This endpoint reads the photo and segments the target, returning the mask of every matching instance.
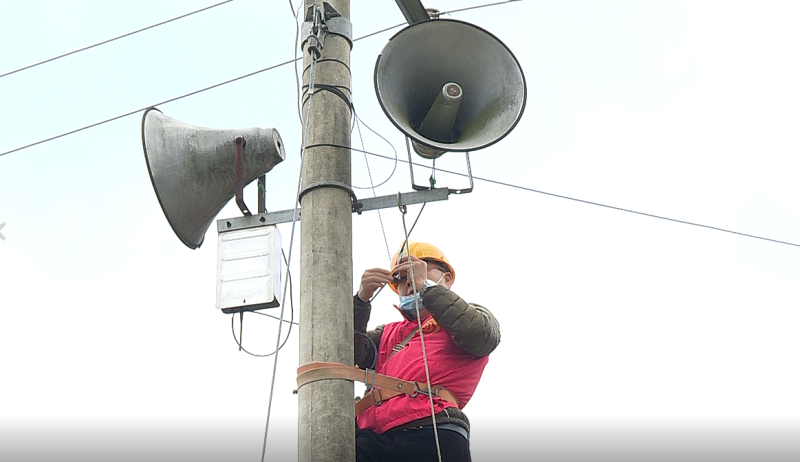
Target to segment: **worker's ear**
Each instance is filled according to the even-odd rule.
[[[448,289],[452,286],[453,282],[453,277],[451,273],[450,272],[446,272],[443,276],[443,278],[441,284],[445,285]]]

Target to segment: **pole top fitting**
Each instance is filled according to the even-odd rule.
[[[316,4],[310,6],[307,10],[304,22],[301,27],[301,32],[302,38],[301,49],[308,47],[308,50],[314,59],[319,59],[326,35],[329,34],[341,36],[347,40],[351,50],[353,46],[352,31],[352,26],[348,18],[344,17],[334,8],[327,2],[323,2],[322,7],[322,12],[318,9]]]

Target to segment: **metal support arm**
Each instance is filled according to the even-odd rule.
[[[361,213],[367,211],[395,207],[399,205],[408,205],[447,200],[450,192],[446,187],[428,190],[405,193],[400,194],[399,204],[397,195],[381,196],[373,198],[361,199],[354,206],[353,212]],[[252,228],[268,225],[291,222],[294,216],[294,209],[290,209],[271,213],[217,220],[218,232]],[[302,210],[298,210],[299,218]]]
[[[407,21],[411,25],[425,21],[430,20],[429,15],[422,4],[420,0],[396,0],[397,4]]]

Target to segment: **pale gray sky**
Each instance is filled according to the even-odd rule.
[[[592,205],[476,180],[474,193],[427,205],[412,236],[440,245],[457,269],[456,293],[490,308],[501,322],[503,338],[469,407],[474,460],[578,460],[591,456],[620,460],[659,460],[652,452],[707,461],[724,451],[730,460],[756,452],[763,461],[800,454],[800,446],[788,437],[800,427],[798,352],[800,248]],[[0,157],[0,298],[0,435],[0,459],[150,460],[207,459],[260,460],[273,361],[240,354],[230,332],[230,317],[215,310],[216,234],[212,226],[201,249],[190,251],[173,235],[151,188],[140,140],[141,112],[80,133]],[[800,6],[791,1],[524,1],[451,15],[479,26],[500,38],[518,58],[528,83],[527,108],[518,126],[505,140],[470,157],[475,176],[550,193],[800,245],[798,161]],[[287,1],[238,0],[197,15],[0,79],[0,153],[291,59],[296,27]],[[212,4],[188,1],[43,1],[3,2],[0,18],[0,74]],[[269,210],[293,207],[301,144],[293,67],[286,66],[159,107],[165,114],[191,124],[221,128],[264,126],[277,128],[287,145],[287,159],[267,175]],[[279,357],[267,452],[269,460],[292,459],[296,453],[297,398],[292,393],[298,358],[296,329]],[[372,83],[375,59],[394,31],[357,42],[352,53],[352,95],[358,115],[405,156],[404,139],[379,108]],[[389,265],[377,212],[353,216],[355,285],[364,268]],[[356,38],[404,21],[393,0],[352,0],[351,18]],[[277,323],[256,315],[245,315],[244,346],[259,354],[275,346]],[[399,210],[381,211],[389,247],[394,251],[403,235]],[[384,291],[375,302],[373,324],[397,320],[392,292]],[[407,166],[402,163],[378,196],[411,190]],[[375,184],[391,174],[393,163],[370,156],[369,165]],[[353,153],[353,184],[369,186],[364,155]],[[363,129],[365,149],[394,156],[391,146]],[[463,154],[447,154],[437,166],[465,172]],[[423,4],[445,10],[481,4],[442,0]],[[459,187],[464,180],[439,174],[439,186]],[[218,218],[239,216],[236,204],[228,204]],[[287,252],[291,226],[280,225]],[[420,207],[408,207],[412,222]]]

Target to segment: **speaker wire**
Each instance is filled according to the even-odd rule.
[[[289,323],[289,329],[286,337],[280,345],[279,350],[283,348],[291,335],[291,330],[293,325],[298,325],[300,324],[294,321],[294,314],[293,297],[289,296],[290,310],[290,320],[286,320],[279,317],[256,311],[252,311],[252,313],[278,320],[284,323]],[[240,327],[240,337],[237,339],[234,326],[234,314],[231,317],[231,328],[232,334],[240,350],[254,357],[268,357],[276,354],[276,350],[267,354],[256,354],[249,351],[243,347],[243,341]],[[290,295],[293,291],[293,286],[291,278],[291,274],[285,252],[282,249],[283,261],[287,263],[287,269],[286,273],[288,280]],[[240,322],[243,319],[240,313]]]
[[[288,256],[287,261],[287,272],[291,262],[293,246],[296,224],[298,220],[299,198],[302,182],[302,178],[305,159],[305,151],[307,144],[309,123],[314,92],[314,87],[316,75],[316,58],[314,54],[310,53],[311,61],[309,80],[309,98],[303,130],[303,138],[301,150],[301,159],[295,198],[295,206],[293,215]],[[262,450],[261,462],[264,462],[271,410],[277,367],[279,347],[276,343],[268,405],[267,415]],[[281,313],[280,317],[283,318],[283,313],[287,291],[288,277],[284,287],[281,306]],[[280,343],[280,338],[281,328],[283,323],[280,322],[278,332],[278,343]]]
[[[800,244],[777,240],[706,225],[657,215],[590,201],[552,193],[497,180],[473,176],[473,179],[482,181],[498,185],[563,199],[606,208],[673,222],[688,225],[729,233],[745,237],[753,238],[796,247],[800,247]],[[467,174],[440,168],[439,171],[445,173],[463,177],[467,177]],[[377,157],[388,160],[392,160],[392,158],[378,153],[363,151],[368,154]],[[424,165],[415,162],[411,162],[413,166],[425,167]],[[400,159],[399,162],[409,163],[407,160]]]
[[[302,7],[294,8],[292,0],[289,0],[289,4],[295,23],[296,28],[293,54],[294,56],[294,65],[293,63],[295,77],[297,101],[296,100],[298,117],[301,125],[303,124],[302,116],[302,112],[300,100],[300,80],[297,68],[297,63],[299,60],[297,56],[297,52],[299,40],[300,28],[298,15]]]
[[[384,225],[382,218],[381,211],[377,209],[380,224],[384,241],[388,259],[391,261],[391,253],[389,248]],[[376,188],[374,184],[367,156],[364,153],[364,157],[371,187],[373,193],[373,197],[377,197]],[[355,116],[356,121],[355,125],[357,129],[362,148],[365,149],[365,146],[360,126],[358,117]],[[387,181],[394,175],[394,169],[392,173]]]

